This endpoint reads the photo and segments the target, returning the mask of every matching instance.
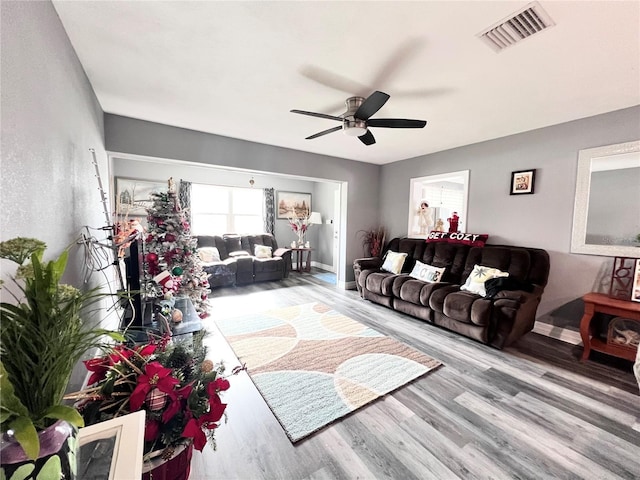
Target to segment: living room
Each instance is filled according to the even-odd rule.
[[[353,301],[343,289],[354,282],[353,260],[364,255],[357,231],[384,224],[391,237],[407,236],[410,178],[464,170],[470,170],[467,232],[489,234],[489,243],[536,247],[548,250],[552,264],[548,282],[538,310],[538,322],[550,325],[547,334],[559,336],[564,328],[577,332],[583,308],[581,298],[585,293],[601,289],[612,268],[612,257],[570,253],[579,150],[634,141],[640,139],[638,2],[595,2],[590,6],[619,26],[620,38],[613,36],[600,40],[602,50],[582,50],[575,64],[591,62],[591,73],[604,71],[619,80],[600,80],[597,91],[577,93],[571,102],[585,106],[569,120],[556,111],[559,121],[534,128],[519,128],[521,120],[537,110],[557,108],[530,90],[526,102],[531,110],[483,111],[489,117],[503,117],[503,134],[452,147],[390,161],[365,162],[336,154],[341,144],[329,146],[331,153],[323,154],[199,131],[195,128],[171,126],[152,118],[137,118],[104,108],[96,92],[111,87],[91,84],[91,71],[81,62],[56,9],[59,2],[2,2],[2,188],[0,193],[2,240],[23,236],[43,239],[54,254],[76,240],[84,225],[99,229],[106,224],[90,150],[95,149],[98,169],[111,199],[116,175],[158,181],[167,176],[154,174],[156,164],[167,170],[167,161],[177,161],[175,179],[201,168],[235,170],[256,180],[256,188],[268,187],[279,178],[309,183],[341,185],[342,203],[340,261],[335,266],[340,288],[335,302]],[[481,355],[484,365],[515,362],[535,353],[533,348],[512,357],[487,349],[476,351],[470,342],[442,333],[443,363],[449,366],[464,362],[452,352],[457,341],[472,364],[474,355]],[[511,172],[536,168],[536,187],[534,195],[508,195]],[[333,462],[341,464],[340,445],[356,444],[366,432],[381,442],[389,439],[354,427],[351,438],[331,431]],[[305,96],[277,107],[288,115],[291,108],[321,109],[323,102],[312,98],[317,87],[310,81]],[[589,362],[596,374],[583,367],[581,377],[573,379],[575,389],[592,388],[590,376],[618,378],[596,362]],[[549,85],[568,77],[576,86],[585,81],[584,70],[575,74],[570,63],[549,73]],[[70,261],[67,283],[83,285],[83,258],[77,253]],[[294,131],[281,134],[300,137],[331,125],[308,119]],[[366,304],[365,313],[385,323],[386,309]],[[446,123],[430,114],[428,97],[424,113],[406,113],[431,123]],[[462,384],[458,377],[442,380],[441,386],[453,394]],[[397,333],[401,338],[419,334],[417,324],[410,323]],[[640,440],[627,430],[621,437],[637,450]],[[380,145],[365,146],[353,139],[354,147],[372,149],[383,146],[384,135],[375,131]],[[519,2],[507,2],[502,17],[525,5]],[[275,433],[262,433],[256,451],[273,439]],[[416,131],[403,131],[399,143],[407,142]],[[281,245],[287,245],[295,236],[278,234]],[[637,425],[638,416],[625,411],[625,417]],[[447,119],[447,129],[457,129],[456,119]],[[521,477],[534,477],[535,471],[522,469]],[[342,101],[345,95],[333,89],[334,100]],[[395,405],[398,416],[407,415],[406,408]],[[448,442],[463,441],[448,431]],[[401,97],[390,90],[390,104]],[[483,71],[469,71],[467,77],[481,76]],[[556,2],[542,3],[551,13]],[[119,81],[115,70],[112,80],[114,90]],[[303,449],[317,461],[310,445]],[[616,389],[615,383],[593,389]],[[394,312],[390,319],[401,322],[400,315]],[[143,178],[140,173],[145,165],[149,171]],[[378,442],[371,454],[382,451]],[[617,476],[632,478],[619,469]],[[247,393],[250,384],[237,389]],[[431,472],[437,472],[434,458]],[[488,457],[478,459],[484,465]]]

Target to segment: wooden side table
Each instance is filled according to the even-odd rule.
[[[594,315],[597,312],[618,316],[640,322],[640,303],[611,298],[606,295],[601,293],[592,292],[582,296],[585,304],[584,314],[581,320],[580,327],[580,332],[584,347],[581,361],[588,359],[591,350],[594,350],[618,357],[633,361],[635,360],[636,353],[633,349],[615,345],[601,340],[593,335],[593,329],[591,322]]]
[[[311,272],[311,256],[312,248],[307,248],[299,247],[297,248],[291,248],[292,252],[295,252],[295,264],[293,261],[293,253],[292,256],[292,271],[305,272]],[[306,251],[306,263],[304,260],[305,253]]]

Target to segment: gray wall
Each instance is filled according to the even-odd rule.
[[[109,114],[105,114],[105,138],[108,151],[166,159],[178,160],[278,174],[348,182],[348,200],[344,218],[349,227],[343,232],[346,248],[338,273],[340,280],[352,281],[354,277],[351,266],[354,259],[362,256],[362,246],[356,235],[357,231],[377,224],[378,214],[377,203],[380,166],[250,142]]]
[[[3,2],[1,6],[1,122],[0,239],[5,240],[19,236],[39,238],[47,243],[46,261],[55,258],[80,235],[83,226],[104,227],[105,221],[89,148],[96,150],[100,171],[108,179],[107,164],[103,138],[103,113],[98,102],[54,9],[50,2]],[[64,281],[83,288],[82,271],[85,262],[80,249],[75,249],[70,259]],[[86,369],[80,363],[69,386],[73,389],[80,387]],[[1,268],[3,276],[14,271],[14,265],[2,262]],[[104,278],[94,275],[93,283],[104,283]],[[104,238],[102,232],[94,232],[98,238]]]
[[[1,78],[2,169],[0,203],[1,238],[5,240],[17,236],[37,237],[47,242],[50,256],[57,255],[78,237],[83,226],[102,227],[105,221],[89,148],[96,150],[101,172],[106,181],[108,174],[103,131],[103,113],[91,87],[53,7],[50,2],[1,2],[2,49]],[[67,280],[78,284],[83,261],[78,258],[69,264]]]
[[[545,248],[552,258],[550,279],[539,310],[541,314],[549,313],[590,291],[599,288],[598,281],[611,262],[611,258],[570,254],[570,245],[578,153],[582,149],[640,139],[640,107],[634,107],[571,122],[386,165],[381,168],[380,219],[394,236],[406,235],[406,221],[409,198],[409,178],[460,170],[470,169],[469,202],[467,232],[490,234],[489,242]],[[535,195],[509,196],[509,188],[511,171],[536,168]],[[573,311],[570,320],[577,325],[580,317]],[[404,190],[406,195],[397,195]]]
[[[180,179],[196,183],[215,185],[249,187],[249,181],[252,177],[255,181],[254,188],[274,188],[276,192],[280,190],[298,192],[312,193],[312,210],[321,212],[325,218],[324,211],[333,212],[333,193],[328,199],[323,193],[326,189],[335,190],[335,183],[316,182],[269,174],[259,174],[229,170],[183,162],[171,162],[122,158],[116,156],[112,157],[112,176],[162,182],[172,177],[176,180]],[[325,241],[319,242],[320,234],[326,232],[313,225],[307,232],[305,237],[311,244],[314,249],[313,260],[331,265],[333,261],[332,254],[332,249],[325,250]],[[287,246],[297,238],[285,219],[276,219],[275,226],[275,236],[280,246]]]

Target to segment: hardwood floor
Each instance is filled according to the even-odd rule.
[[[216,430],[217,452],[207,446],[202,454],[194,452],[191,480],[212,479],[532,479],[640,479],[640,398],[630,362],[612,361],[604,355],[582,363],[578,360],[581,348],[530,332],[513,347],[500,351],[359,298],[356,291],[344,291],[311,276],[295,274],[283,281],[216,290],[211,298],[210,337],[210,359],[224,358],[230,370],[238,361],[212,324],[215,318],[319,301],[389,336],[394,337],[443,362],[444,366],[341,420],[293,446],[244,371],[230,379],[232,385],[222,400],[228,403],[228,423]]]

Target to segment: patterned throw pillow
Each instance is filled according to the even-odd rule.
[[[198,256],[199,256],[202,262],[208,263],[217,262],[221,261],[219,251],[216,247],[202,247],[197,249]]]
[[[255,245],[254,248],[254,256],[258,258],[272,258],[272,247],[261,245]]]
[[[391,251],[388,251],[386,255],[385,260],[381,268],[384,272],[385,271],[396,274],[400,274],[406,257],[408,253],[399,253]]]
[[[501,277],[508,277],[510,273],[499,271],[501,270],[495,268],[479,265],[476,264],[473,269],[464,285],[460,288],[463,290],[478,294],[484,297],[486,296],[485,283],[489,279]]]
[[[410,276],[416,279],[421,280],[428,283],[439,283],[445,270],[444,266],[443,268],[436,267],[416,261],[415,265],[412,271],[411,270]]]

